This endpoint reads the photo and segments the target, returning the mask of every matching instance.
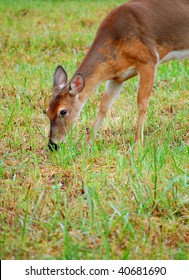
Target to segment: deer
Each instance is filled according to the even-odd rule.
[[[82,62],[81,62],[72,78],[68,81],[67,73],[60,64],[56,69],[53,78],[53,85],[52,96],[47,109],[47,115],[50,120],[50,136],[48,145],[51,150],[57,150],[59,144],[64,142],[68,134],[77,121],[84,106],[90,95],[94,91],[104,82],[106,82],[105,90],[101,97],[99,110],[93,127],[87,135],[87,142],[91,146],[102,122],[108,111],[121,92],[124,82],[133,77],[138,75],[139,81],[137,100],[138,117],[135,138],[135,142],[143,143],[144,124],[147,110],[154,83],[157,66],[172,59],[181,59],[189,57],[189,0],[133,0],[115,8],[107,15],[100,25],[93,42]]]

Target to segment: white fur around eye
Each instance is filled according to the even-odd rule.
[[[62,84],[58,86],[59,90],[62,90],[63,89],[65,84]]]

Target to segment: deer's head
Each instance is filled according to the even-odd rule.
[[[52,97],[48,108],[46,113],[50,120],[50,135],[49,142],[48,147],[49,145],[50,150],[57,149],[59,143],[64,142],[66,135],[70,132],[71,128],[78,118],[81,110],[82,105],[79,99],[79,95],[82,91],[85,85],[85,82],[82,74],[80,72],[74,76],[70,82],[67,82],[67,74],[62,66],[58,66],[54,74],[53,81],[53,88]]]

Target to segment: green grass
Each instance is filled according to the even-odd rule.
[[[105,89],[103,84],[96,94],[92,94],[81,115],[77,125],[60,151],[52,153],[47,149],[49,122],[42,112],[50,98],[54,70],[58,64],[62,64],[71,77],[90,45],[102,18],[114,7],[124,1],[9,1],[0,1],[0,87],[1,101],[0,105],[1,137],[0,151],[1,155],[0,173],[1,177],[0,198],[1,228],[0,253],[1,259],[189,259],[189,149],[187,145],[189,129],[188,122],[189,117],[188,78],[189,60],[174,61],[159,67],[148,113],[148,117],[145,128],[145,146],[136,152],[133,148],[137,114],[136,102],[137,92],[137,78],[127,82],[121,95],[107,116],[97,136],[95,144],[90,151],[85,139],[86,128],[91,126],[97,113],[100,93]]]

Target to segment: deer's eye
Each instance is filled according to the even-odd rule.
[[[59,114],[60,117],[65,117],[68,113],[69,112],[65,109],[64,109],[60,111]]]

